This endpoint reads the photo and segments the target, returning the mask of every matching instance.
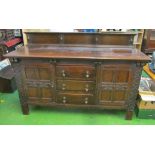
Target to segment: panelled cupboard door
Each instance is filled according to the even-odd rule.
[[[24,64],[23,65],[23,75],[24,73],[23,79],[25,87],[27,99],[28,102],[33,103],[39,103],[43,104],[50,103],[55,101],[54,81],[55,67],[51,64],[47,62],[41,63],[33,61],[35,63],[27,62]]]
[[[130,89],[130,87],[132,79],[132,66],[129,64],[116,64],[118,65],[112,64],[104,64],[100,66],[99,79],[100,79],[99,82],[100,87],[99,88],[99,100],[100,104],[102,104],[106,106],[124,106],[125,102],[126,101],[128,96],[127,95]]]

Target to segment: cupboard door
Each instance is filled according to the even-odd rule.
[[[40,104],[50,103],[55,101],[54,80],[55,69],[54,65],[53,65],[49,63],[39,63],[34,61],[34,63],[29,62],[31,63],[25,62],[27,63],[23,64],[23,79],[27,96],[27,98],[28,102],[33,103],[42,103]]]
[[[124,106],[128,96],[127,95],[130,89],[130,87],[132,80],[132,69],[130,64],[116,64],[118,65],[112,64],[104,64],[106,65],[101,65],[99,77],[99,86],[100,84],[99,91],[99,103],[104,105],[107,106]]]

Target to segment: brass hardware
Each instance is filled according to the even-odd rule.
[[[89,90],[88,86],[89,88],[88,84],[86,84],[85,89],[86,92],[90,91]]]
[[[86,71],[86,73],[85,77],[88,78],[90,77],[89,71]]]
[[[47,86],[48,87],[54,88],[54,84],[50,83],[48,83]]]
[[[63,40],[63,36],[61,34],[60,36],[60,40],[62,41]]]
[[[98,42],[98,37],[95,38],[96,42]]]
[[[85,91],[88,92],[90,90],[87,88],[85,88]]]
[[[63,103],[66,103],[66,97],[64,95],[63,99]]]
[[[62,76],[65,77],[66,77],[65,71],[63,69],[62,71]]]
[[[85,104],[88,104],[88,97],[86,97],[85,100]]]
[[[62,84],[62,90],[63,90],[67,89],[65,88],[66,84]]]

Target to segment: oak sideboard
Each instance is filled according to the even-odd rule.
[[[6,54],[5,57],[12,58],[19,58],[19,72],[16,77],[17,85],[19,92],[20,101],[23,113],[24,114],[29,114],[29,105],[35,105],[57,107],[72,107],[94,109],[124,109],[126,112],[126,119],[130,120],[135,107],[142,68],[150,59],[150,58],[132,46],[122,45],[113,45],[69,44],[37,44],[33,43],[19,48],[15,51]]]

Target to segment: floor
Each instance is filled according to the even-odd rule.
[[[0,94],[0,124],[3,125],[146,125],[151,125],[155,124],[155,120],[151,119],[141,119],[137,118],[135,114],[134,115],[133,120],[129,121],[128,121],[124,119],[125,113],[125,111],[109,111],[99,110],[93,111],[83,110],[77,109],[79,110],[67,109],[58,109],[35,107],[31,107],[30,110],[30,114],[28,115],[23,115],[21,112],[19,100],[18,95],[18,91],[13,92],[15,93],[7,94]]]

